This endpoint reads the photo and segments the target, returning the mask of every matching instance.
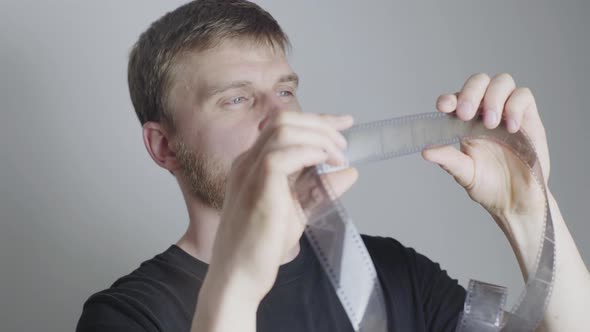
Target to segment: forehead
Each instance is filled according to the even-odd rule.
[[[225,40],[215,47],[201,52],[190,52],[184,55],[175,65],[173,72],[174,80],[189,83],[194,88],[223,81],[238,80],[262,81],[269,80],[292,71],[285,54],[280,48],[276,48],[266,45],[261,45],[251,42],[232,40]]]

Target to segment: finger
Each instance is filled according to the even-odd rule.
[[[289,146],[298,145],[303,145],[322,149],[328,153],[328,158],[327,162],[332,165],[336,166],[345,164],[346,160],[342,150],[344,148],[339,145],[338,141],[327,135],[320,130],[307,128],[308,127],[288,126],[284,126],[274,130],[261,149],[259,153],[262,154]]]
[[[447,145],[445,146],[435,147],[423,150],[422,153],[423,158],[429,161],[436,163],[451,175],[452,175],[459,184],[465,188],[468,188],[472,185],[475,172],[472,158],[457,149],[451,145]]]
[[[320,127],[330,127],[338,131],[346,129],[352,125],[354,121],[353,117],[349,115],[339,115],[315,113],[293,112],[279,112],[281,113],[276,113],[264,119],[260,125],[262,129],[267,128],[271,129],[285,125],[294,125],[319,128]]]
[[[260,158],[257,168],[262,170],[269,174],[276,174],[282,176],[288,176],[300,171],[304,168],[328,162],[329,157],[328,154],[322,149],[311,146],[299,145],[294,145],[271,151]]]
[[[479,73],[471,76],[465,83],[461,91],[459,92],[457,108],[457,116],[464,121],[471,120],[475,115],[481,101],[484,95],[490,80],[489,76],[483,73]]]
[[[340,197],[343,194],[350,189],[351,186],[357,181],[358,177],[358,172],[356,168],[349,168],[351,167],[328,173],[321,174],[320,176],[325,179],[330,186],[336,198]]]
[[[511,94],[515,89],[515,83],[513,79],[509,74],[504,73],[495,76],[491,81],[488,87],[483,100],[484,124],[487,128],[492,129],[498,126],[503,116],[504,105]]]
[[[441,112],[446,113],[450,113],[456,110],[457,106],[457,94],[446,94],[439,96],[439,97],[436,102],[436,108]]]
[[[512,94],[506,104],[505,108],[507,116],[513,112],[512,109],[518,109],[522,110],[522,114],[520,118],[521,122],[517,122],[518,130],[526,130],[526,133],[535,145],[536,150],[539,155],[540,160],[549,161],[549,153],[547,145],[547,135],[539,114],[534,96],[532,92],[529,88],[518,88]],[[550,170],[550,165],[546,163],[542,165],[544,173],[544,175],[548,175]]]
[[[323,114],[319,114],[296,112],[284,112],[281,114],[267,119],[267,124],[264,126],[259,138],[260,141],[265,141],[274,134],[274,131],[279,130],[283,127],[291,126],[302,127],[313,129],[320,131],[334,140],[339,147],[343,149],[347,147],[347,142],[345,138],[339,130],[343,130],[349,127],[352,123],[353,119],[349,116],[338,116]]]
[[[507,130],[511,133],[514,133],[518,131],[522,125],[525,112],[532,111],[536,110],[533,106],[534,102],[534,98],[532,92],[527,88],[522,87],[517,89],[513,91],[506,103],[504,117],[506,121]]]

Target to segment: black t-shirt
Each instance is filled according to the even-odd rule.
[[[150,332],[163,331],[176,332],[189,331],[194,313],[199,290],[207,270],[207,265],[185,252],[176,245],[172,245],[167,250],[144,262],[135,271],[119,279],[109,288],[93,295],[85,302],[76,332]],[[465,297],[465,290],[434,262],[410,248],[405,247],[394,239],[362,235],[363,239],[373,260],[383,287],[388,311],[389,331],[454,331],[458,315],[462,311]],[[281,266],[274,286],[261,303],[257,312],[257,331],[270,332],[353,332],[352,327],[330,283],[317,260],[305,236],[300,241],[301,249],[297,257],[290,262]]]

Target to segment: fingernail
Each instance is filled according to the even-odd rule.
[[[457,110],[457,114],[462,117],[467,118],[469,118],[473,116],[473,104],[467,101],[461,101],[458,105]]]
[[[509,119],[506,121],[507,127],[508,132],[513,133],[514,133],[518,130],[518,126],[516,121],[513,119]]]
[[[485,113],[484,123],[486,127],[491,128],[495,126],[497,121],[497,113],[494,111],[489,111]]]

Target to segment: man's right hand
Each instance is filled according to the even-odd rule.
[[[214,316],[223,317],[221,311],[233,312],[228,316],[245,315],[254,319],[258,305],[274,284],[280,264],[284,261],[289,251],[296,246],[304,230],[304,223],[300,219],[297,204],[292,194],[289,178],[296,175],[307,167],[323,163],[340,166],[346,162],[342,151],[346,148],[346,140],[339,131],[349,128],[353,122],[352,117],[296,112],[281,112],[265,120],[260,135],[252,147],[235,160],[230,173],[220,222],[207,275],[200,292],[196,315],[193,324],[204,315],[210,319]],[[342,194],[356,181],[357,173],[352,167],[322,175],[326,177],[337,196]],[[248,329],[243,324],[240,330]],[[199,310],[200,305],[207,307]]]
[[[293,197],[289,179],[306,167],[326,163],[337,166],[346,163],[342,152],[346,147],[346,140],[339,131],[352,126],[352,117],[295,112],[283,112],[266,119],[259,137],[252,148],[237,158],[232,166],[219,228],[216,237],[210,268],[210,272],[220,278],[240,284],[240,296],[253,301],[260,301],[273,285],[280,265],[289,251],[296,246],[304,228]],[[337,190],[352,185],[356,178],[356,172],[351,169],[331,176],[331,183]]]

